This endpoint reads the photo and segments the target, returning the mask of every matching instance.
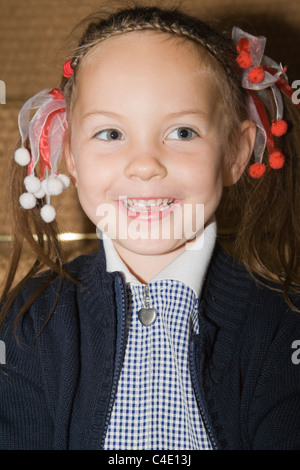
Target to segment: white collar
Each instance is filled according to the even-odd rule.
[[[177,280],[187,285],[193,289],[197,297],[199,297],[207,270],[215,244],[216,238],[216,222],[214,219],[209,225],[205,227],[201,234],[190,247],[164,268],[151,279],[150,283],[160,280],[170,279]],[[126,282],[142,285],[129,270],[118,254],[110,238],[104,233],[102,233],[103,243],[106,259],[106,268],[108,272],[120,271],[125,277]]]

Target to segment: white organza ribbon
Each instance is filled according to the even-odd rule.
[[[18,124],[23,146],[28,137],[29,139],[32,162],[32,173],[40,157],[40,152],[39,145],[41,136],[45,125],[50,114],[61,109],[66,109],[65,100],[61,98],[55,99],[50,90],[44,90],[31,98],[25,103],[20,111],[18,119]],[[51,174],[56,172],[62,151],[64,137],[67,126],[66,112],[54,114],[50,127],[48,138],[51,170]],[[32,118],[31,115],[34,110],[36,111]]]

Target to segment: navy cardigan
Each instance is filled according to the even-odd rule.
[[[125,285],[121,273],[106,273],[103,245],[101,241],[99,252],[89,256],[81,256],[67,265],[68,270],[78,280],[78,284],[64,279],[60,296],[57,300],[58,279],[54,280],[44,293],[35,302],[18,324],[16,341],[13,331],[14,321],[20,306],[41,280],[32,279],[14,304],[0,337],[6,347],[6,364],[0,365],[0,449],[102,449],[116,393],[118,380],[125,352],[128,323],[127,302]],[[198,405],[214,448],[221,449],[300,449],[300,364],[292,360],[294,341],[300,340],[300,320],[298,315],[287,306],[281,294],[257,283],[242,266],[217,247],[214,253],[206,279],[199,310],[200,333],[190,339],[190,371]],[[53,303],[58,300],[50,321],[41,332]]]

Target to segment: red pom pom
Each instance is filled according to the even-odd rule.
[[[53,99],[64,99],[64,97],[63,93],[58,90],[60,89],[55,88],[50,91],[50,93],[53,97]]]
[[[257,67],[253,67],[249,72],[248,77],[250,82],[255,83],[259,83],[263,81],[265,74],[265,73],[262,67],[256,66]]]
[[[252,164],[249,169],[250,176],[254,178],[259,178],[263,176],[266,171],[266,167],[264,164],[260,163],[254,163],[256,164]]]
[[[250,53],[250,47],[248,38],[241,38],[237,46],[237,50],[240,54],[241,51],[245,51],[249,53]]]
[[[285,162],[285,158],[281,151],[274,151],[269,157],[269,163],[270,167],[274,169],[278,169],[282,168]]]
[[[71,66],[71,60],[70,60],[66,62],[65,61],[63,68],[63,75],[65,78],[69,78],[70,77],[74,74],[74,71]]]
[[[239,55],[236,60],[238,64],[241,68],[250,68],[252,65],[252,59],[250,53],[249,53],[245,51],[241,51]]]
[[[279,137],[285,134],[286,134],[288,127],[287,123],[283,120],[274,121],[271,127],[271,131],[273,135]]]

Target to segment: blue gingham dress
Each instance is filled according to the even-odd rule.
[[[149,282],[150,306],[156,308],[158,313],[155,323],[147,327],[141,324],[138,318],[138,311],[145,306],[144,298],[145,286],[139,283],[128,283],[129,312],[131,316],[131,320],[128,341],[114,405],[106,437],[104,449],[111,450],[148,450],[212,449],[203,424],[197,405],[190,378],[188,351],[190,334],[198,332],[198,299],[194,290],[182,282],[170,278]]]

